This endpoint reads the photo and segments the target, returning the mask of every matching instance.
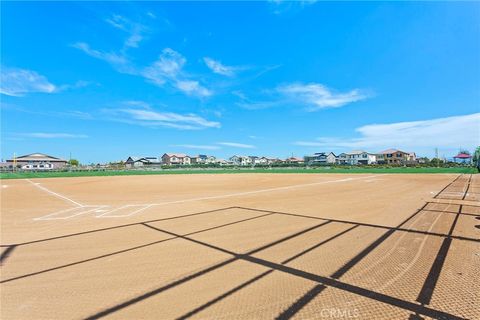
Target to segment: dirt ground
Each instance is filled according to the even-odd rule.
[[[135,319],[401,319],[480,319],[480,175],[434,174],[264,174],[206,175],[200,174],[7,180],[1,181],[1,310],[0,319],[97,319],[102,318]]]

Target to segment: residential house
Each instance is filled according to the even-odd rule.
[[[20,167],[26,170],[42,170],[61,169],[67,166],[67,160],[55,157],[41,153],[33,153],[26,155],[20,156],[13,159],[8,159],[7,162],[11,165],[16,167]]]
[[[257,156],[249,156],[251,164],[256,165],[261,164],[261,158]]]
[[[407,152],[402,151],[397,149],[388,149],[383,151],[376,155],[377,157],[377,162],[379,163],[394,164],[405,164],[410,162],[411,163],[416,161],[416,157],[415,153]]]
[[[340,153],[336,158],[336,164],[340,164],[343,165],[348,164],[348,157],[346,153]]]
[[[185,154],[179,153],[166,153],[161,157],[163,165],[190,165],[191,163],[191,157]]]
[[[150,165],[159,165],[162,163],[161,162],[158,158],[154,157],[137,157],[129,156],[125,162],[126,163],[124,163],[127,168],[132,168],[145,166]]]
[[[318,152],[320,153],[314,153],[313,155],[305,156],[305,162],[309,164],[334,164],[336,161],[336,155],[332,152],[328,153],[322,152]]]
[[[471,164],[472,162],[472,156],[469,154],[465,152],[461,152],[454,156],[453,158],[455,163]]]
[[[217,159],[216,158],[215,163],[221,166],[230,165],[235,165],[232,161],[223,159]]]
[[[304,163],[304,159],[296,157],[290,157],[285,160],[285,163],[292,164],[302,164]]]
[[[350,165],[367,165],[376,163],[376,155],[362,150],[357,150],[346,153],[346,163]]]
[[[229,159],[234,165],[241,166],[247,166],[252,164],[252,158],[247,156],[243,156],[235,155],[229,158]]]
[[[264,165],[268,165],[277,164],[282,162],[282,160],[277,158],[261,157],[258,160],[258,164]]]
[[[214,164],[216,163],[216,159],[214,156],[202,155],[199,155],[190,157],[191,159],[191,164],[204,164],[202,165],[209,164]]]

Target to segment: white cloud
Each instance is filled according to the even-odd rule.
[[[304,8],[309,5],[315,4],[319,0],[294,0],[296,1],[288,0],[268,0],[267,2],[270,4],[272,9],[273,9],[272,13],[279,15],[286,12],[293,12],[298,11]]]
[[[233,95],[237,96],[240,100],[240,102],[236,102],[235,104],[240,107],[249,110],[254,110],[265,109],[282,105],[284,102],[280,100],[268,101],[255,101],[251,99],[243,92],[239,90],[236,90],[231,92]]]
[[[105,20],[108,23],[112,26],[116,28],[126,32],[128,36],[124,43],[124,49],[128,47],[133,48],[137,48],[139,44],[143,39],[143,34],[146,29],[146,27],[141,24],[132,21],[120,15],[115,14],[111,17]]]
[[[216,144],[229,147],[240,148],[250,149],[257,148],[253,145],[245,144],[233,142],[219,142]]]
[[[315,111],[327,108],[335,108],[343,106],[347,104],[368,98],[368,95],[358,89],[354,89],[348,92],[342,93],[335,92],[321,84],[315,83],[306,84],[298,83],[294,83],[277,87],[277,91],[281,94],[294,101],[304,103],[308,105],[308,111]]]
[[[94,83],[87,81],[80,80],[73,84],[67,84],[61,85],[57,87],[57,91],[63,91],[73,89],[80,89],[91,85],[95,85],[99,86],[99,84],[98,83]]]
[[[128,64],[128,59],[124,56],[120,54],[114,52],[110,52],[110,53],[92,49],[87,43],[81,42],[76,43],[71,46],[78,49],[90,56],[107,62],[113,66],[117,67],[119,66]]]
[[[143,75],[147,78],[151,80],[155,83],[164,84],[167,78],[175,78],[178,76],[186,62],[186,59],[179,53],[169,48],[164,48],[162,52],[157,61],[156,61],[149,67],[145,68]]]
[[[54,84],[50,83],[46,77],[37,73],[37,72],[29,70],[16,68],[10,68],[2,66],[0,74],[1,83],[0,90],[1,94],[12,96],[21,96],[25,94],[34,92],[49,93],[56,92],[57,88]]]
[[[80,42],[75,43],[71,46],[82,51],[86,54],[97,59],[102,60],[108,63],[118,71],[122,73],[131,74],[137,74],[139,73],[131,63],[127,57],[126,52],[128,48],[137,48],[143,39],[143,33],[148,29],[141,24],[132,21],[120,15],[111,15],[113,16],[105,20],[106,22],[115,28],[126,32],[128,35],[123,44],[123,46],[120,50],[108,52],[94,49],[93,50],[88,43]]]
[[[203,97],[207,97],[213,94],[211,91],[200,84],[200,82],[195,80],[190,80],[191,76],[183,70],[183,68],[187,61],[185,57],[171,48],[165,48],[162,52],[157,61],[156,61],[150,66],[144,69],[141,73],[143,77],[144,77],[157,86],[161,86],[168,84],[188,95]]]
[[[175,86],[180,90],[189,95],[193,95],[201,97],[207,97],[212,95],[212,92],[208,89],[202,86],[198,81],[190,80],[177,80],[179,81],[175,82]]]
[[[84,138],[88,138],[88,136],[84,134],[79,134],[59,133],[51,133],[38,132],[34,133],[26,133],[18,134],[24,137],[34,138],[49,139],[59,139]]]
[[[143,34],[147,31],[147,27],[119,15],[113,15],[105,21],[115,28],[128,33],[128,36],[124,42],[123,48],[112,52],[103,51],[91,48],[89,44],[84,42],[77,42],[71,46],[78,49],[90,56],[108,63],[118,72],[142,77],[151,83],[157,86],[162,87],[166,85],[174,88],[188,95],[202,98],[210,96],[214,93],[201,84],[200,81],[193,79],[193,76],[183,70],[184,66],[187,61],[185,57],[171,48],[164,48],[157,61],[155,61],[147,67],[139,67],[134,65],[130,60],[126,52],[128,48],[137,48],[139,44],[144,38]],[[153,14],[146,13],[152,18],[154,18]]]
[[[373,124],[360,127],[355,130],[361,137],[348,139],[322,137],[312,141],[298,141],[294,143],[295,145],[314,147],[337,148],[366,149],[377,152],[389,148],[397,148],[407,151],[420,151],[431,154],[434,148],[438,147],[444,150],[456,151],[461,147],[472,149],[480,144],[480,112],[475,114],[456,116],[426,120],[385,124]]]
[[[174,147],[179,147],[191,149],[211,150],[217,150],[221,148],[219,146],[209,145],[203,145],[185,144],[178,144],[176,145],[171,145]]]
[[[211,121],[194,114],[180,114],[172,112],[163,112],[155,111],[146,104],[142,102],[130,102],[126,104],[130,107],[123,108],[103,110],[107,113],[113,116],[112,120],[139,125],[155,127],[167,127],[188,130],[192,130],[210,128],[220,128],[221,124],[215,121]]]
[[[212,59],[208,57],[204,57],[203,59],[208,68],[213,72],[222,75],[231,77],[234,76],[236,71],[240,69],[239,67],[227,66],[223,64],[219,61]]]

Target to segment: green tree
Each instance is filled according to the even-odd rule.
[[[77,166],[79,165],[79,161],[76,159],[70,159],[68,162],[70,166]]]
[[[475,151],[473,157],[473,161],[476,162],[480,160],[480,146],[478,146]]]

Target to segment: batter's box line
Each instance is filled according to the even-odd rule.
[[[44,216],[38,217],[33,219],[34,221],[57,220],[64,220],[72,218],[77,216],[86,214],[97,210],[101,210],[103,208],[109,207],[109,205],[81,205],[83,206],[79,206],[61,210]],[[70,212],[74,212],[75,210],[84,209],[84,208],[88,210],[81,210],[80,212],[74,213],[70,215],[64,216],[60,216],[62,215]]]
[[[102,214],[94,216],[97,218],[111,218],[124,217],[128,217],[134,215],[151,207],[157,205],[155,204],[135,204],[131,205],[125,205],[115,209],[111,210],[108,211]],[[132,211],[126,210],[128,211],[124,214],[113,214],[111,213],[119,212],[128,208],[139,208],[137,209]]]

